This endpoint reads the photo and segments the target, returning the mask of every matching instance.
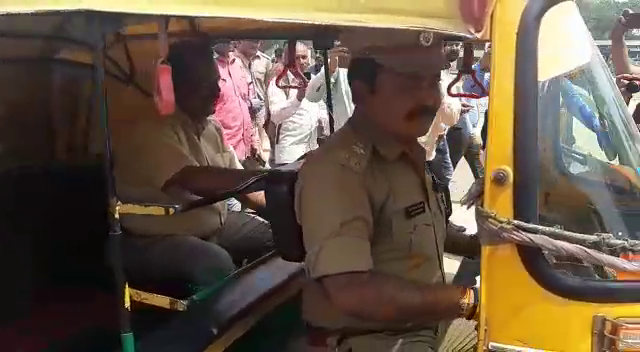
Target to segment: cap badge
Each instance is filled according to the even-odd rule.
[[[421,32],[419,36],[419,41],[421,45],[426,47],[430,46],[433,42],[434,38],[434,36],[433,32]]]

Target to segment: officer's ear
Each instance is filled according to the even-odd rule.
[[[354,104],[363,103],[368,99],[370,95],[375,93],[375,89],[378,73],[380,66],[374,59],[367,57],[356,57],[350,61],[347,75],[348,77],[348,81],[352,91],[352,99]]]
[[[374,90],[371,86],[364,82],[359,80],[351,81],[352,102],[353,100],[354,105],[361,105],[369,99],[372,94]]]

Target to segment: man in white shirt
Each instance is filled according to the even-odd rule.
[[[281,89],[276,86],[276,78],[269,83],[267,93],[270,106],[271,120],[277,127],[274,155],[274,164],[277,166],[293,162],[308,152],[317,149],[318,127],[327,125],[327,116],[326,107],[323,102],[312,102],[305,98],[307,89]],[[303,72],[309,67],[309,50],[305,44],[298,42],[296,48],[296,62],[299,70]],[[283,81],[292,83],[296,80],[290,72]],[[288,50],[285,46],[285,57]]]
[[[352,101],[351,90],[349,86],[347,75],[348,71],[347,68],[349,64],[349,54],[345,48],[335,48],[329,51],[329,70],[331,79],[330,86],[333,107],[334,129],[336,131],[343,126],[353,113],[354,109],[354,105]],[[312,102],[326,102],[327,90],[324,67],[310,81],[307,88],[306,99]]]
[[[441,79],[440,83],[443,96],[440,107],[429,130],[426,135],[418,139],[419,143],[425,148],[427,163],[430,170],[434,175],[439,183],[444,187],[443,191],[446,197],[446,201],[449,212],[452,210],[452,206],[448,187],[453,176],[454,168],[450,156],[446,136],[447,130],[458,122],[459,118],[465,114],[471,109],[470,105],[458,98],[449,97],[447,90],[448,86],[456,77],[450,73],[452,63],[456,61],[459,56],[460,48],[454,44],[449,44],[446,48],[446,57],[450,67],[441,72]],[[464,227],[449,223],[448,226],[452,227],[461,232],[467,231]],[[452,89],[454,93],[458,93],[462,91],[460,84],[456,84]]]
[[[456,125],[460,117],[470,110],[471,106],[460,99],[448,96],[447,90],[448,86],[456,77],[450,73],[452,63],[456,61],[459,56],[459,47],[453,43],[446,46],[446,56],[449,63],[449,67],[441,72],[441,80],[440,84],[443,95],[441,106],[437,113],[432,125],[427,134],[419,139],[420,144],[427,150],[427,161],[430,161],[430,166],[437,179],[444,185],[448,186],[452,178],[454,170],[449,154],[449,150],[446,138],[446,132],[452,126]],[[459,93],[463,90],[460,84],[456,84],[452,89],[454,93]]]
[[[446,138],[448,129],[457,124],[461,117],[467,121],[462,121],[468,123],[468,113],[475,107],[461,99],[448,96],[447,87],[455,78],[450,72],[452,66],[442,71],[441,84],[444,95],[440,108],[429,131],[425,137],[426,141],[423,145],[428,152],[427,159],[432,158],[428,163],[430,169],[438,180],[446,186],[445,193],[447,207],[452,210],[449,187],[455,168],[449,152],[449,142]],[[452,284],[476,286],[480,263],[478,259],[463,258],[458,270],[453,279]],[[459,46],[450,43],[445,50],[447,60],[451,64],[458,59],[460,52]],[[459,232],[466,232],[466,228],[447,221],[447,226]],[[462,84],[456,84],[452,89],[453,93],[459,93],[463,91]],[[434,148],[433,137],[438,135]],[[428,153],[431,147],[432,152]]]

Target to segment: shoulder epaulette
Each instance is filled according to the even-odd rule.
[[[357,172],[363,172],[365,169],[371,157],[372,146],[371,144],[361,140],[352,133],[348,133],[349,137],[346,137],[339,149],[341,164]]]

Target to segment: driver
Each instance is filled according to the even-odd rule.
[[[478,297],[476,288],[449,285],[445,282],[443,251],[470,256],[479,255],[478,238],[454,232],[446,234],[444,202],[441,195],[435,191],[433,175],[425,166],[426,151],[417,143],[417,138],[426,134],[441,103],[440,73],[445,64],[442,41],[428,33],[394,30],[379,30],[375,33],[356,30],[341,38],[341,42],[354,54],[347,73],[356,110],[345,126],[329,138],[302,166],[296,188],[296,213],[303,230],[307,269],[312,281],[304,290],[303,314],[314,332],[311,345],[323,345],[341,351],[363,352],[392,351],[434,351],[441,324],[459,317],[472,319],[477,310]]]
[[[171,45],[167,60],[171,66],[177,111],[169,116],[148,116],[137,119],[119,135],[114,135],[115,163],[114,167],[119,196],[137,201],[152,203],[179,204],[203,197],[213,197],[222,190],[231,189],[259,172],[242,169],[230,148],[224,144],[221,126],[208,117],[213,113],[212,103],[220,94],[218,83],[219,76],[211,47],[208,43],[192,40],[185,40]],[[256,259],[272,250],[271,230],[267,222],[244,212],[227,212],[224,202],[214,204],[171,216],[122,215],[123,226],[130,232],[124,239],[123,253],[126,272],[132,279],[149,283],[178,281],[197,286],[209,286],[233,271],[244,262]],[[260,192],[237,198],[249,207],[258,210],[265,205],[264,194]]]

